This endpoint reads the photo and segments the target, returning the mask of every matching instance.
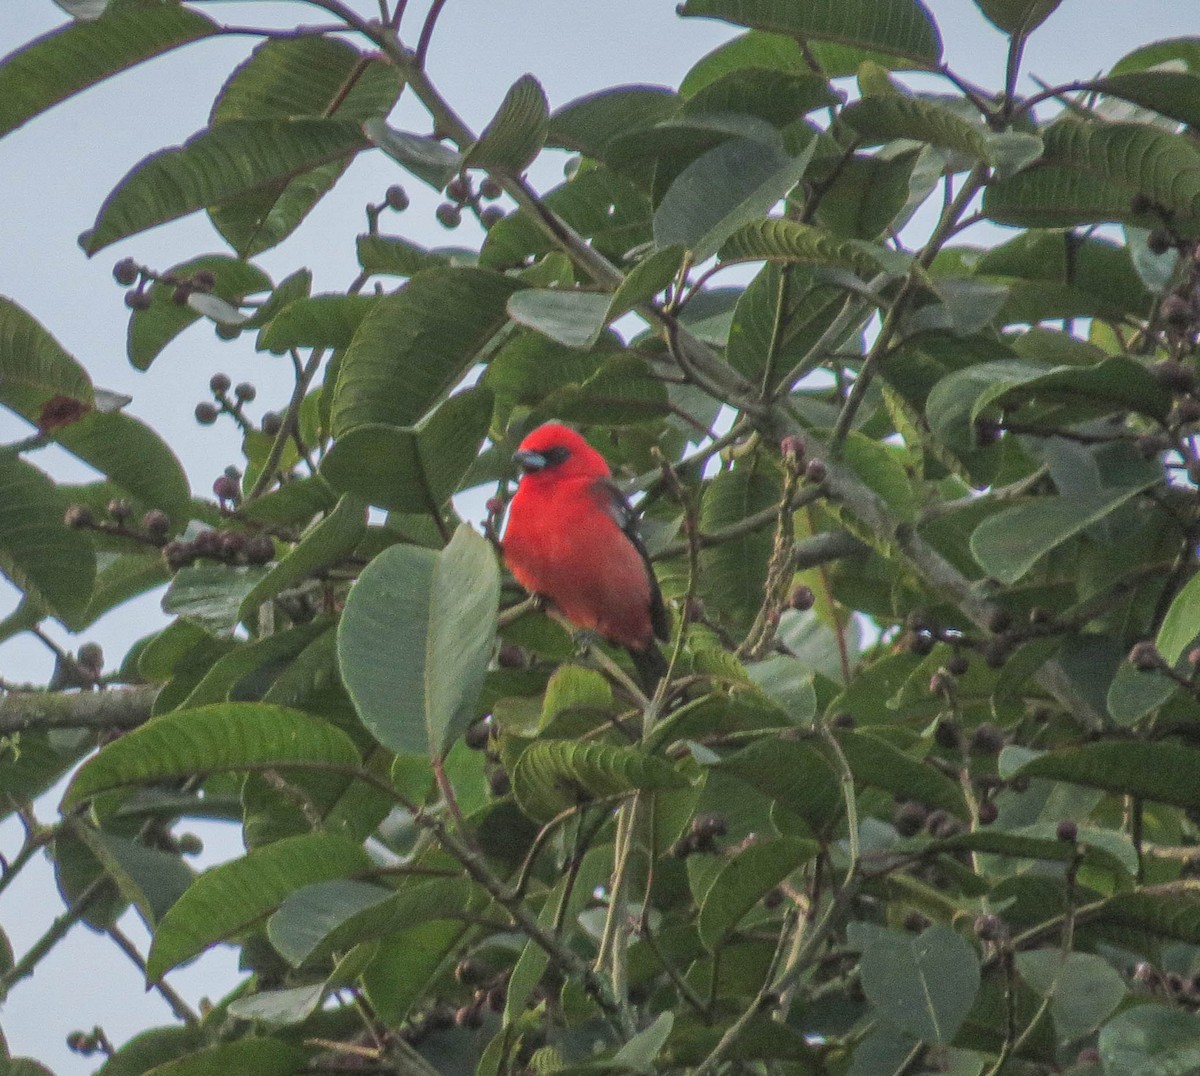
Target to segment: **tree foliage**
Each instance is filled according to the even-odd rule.
[[[168,440],[129,416],[27,311],[0,300],[0,401],[34,429],[0,451],[0,569],[24,594],[0,639],[53,619],[78,634],[126,599],[164,585],[169,621],[106,672],[92,647],[64,654],[46,690],[0,696],[0,810],[27,820],[27,843],[0,876],[0,890],[43,848],[52,856],[65,913],[42,943],[14,958],[0,933],[0,996],[19,986],[73,921],[106,931],[132,905],[154,936],[143,966],[181,1020],[115,1046],[105,1074],[327,1071],[480,1073],[762,1072],[779,1074],[1185,1072],[1200,1066],[1199,891],[1200,633],[1197,336],[1200,318],[1200,41],[1186,38],[1140,46],[1105,76],[1018,95],[1021,49],[1057,5],[1053,0],[976,0],[1010,44],[1007,86],[971,87],[944,63],[939,30],[919,0],[687,0],[680,16],[724,19],[738,35],[694,66],[678,89],[620,86],[552,107],[534,75],[517,80],[481,133],[468,131],[422,67],[439,4],[423,25],[369,21],[341,3],[310,0],[339,25],[266,37],[224,83],[205,129],[131,167],[79,241],[88,254],[183,215],[204,211],[232,251],[157,269],[123,259],[132,366],[171,361],[170,341],[199,321],[295,360],[295,390],[259,429],[244,420],[247,388],[216,379],[201,422],[232,416],[244,427],[244,468],[217,481],[215,501],[193,497]],[[551,417],[579,425],[644,509],[644,533],[672,613],[671,672],[651,699],[638,690],[623,654],[573,639],[504,577],[493,548],[520,438]],[[159,53],[223,32],[219,18],[182,3],[111,0],[0,61],[0,131]],[[355,242],[363,273],[342,293],[313,295],[306,267],[276,282],[252,260],[293,232],[359,153],[390,157],[397,175]],[[406,182],[445,190],[442,224],[474,214],[488,229],[480,250],[425,249],[393,231]],[[171,971],[218,943],[239,946],[245,979],[201,1016],[170,991]],[[185,826],[200,817],[240,823],[247,854],[197,875]],[[104,478],[65,487],[36,464],[49,443],[81,458]],[[568,179],[538,192],[524,174],[542,152],[569,152]],[[74,769],[57,821],[34,824],[31,801]],[[401,93],[425,106],[434,135],[389,125]],[[464,490],[491,496],[484,536],[459,518]]]

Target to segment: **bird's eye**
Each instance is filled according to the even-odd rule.
[[[563,446],[555,446],[545,450],[542,454],[548,466],[556,466],[561,464],[567,460],[570,454],[568,449]]]

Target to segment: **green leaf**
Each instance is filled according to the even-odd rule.
[[[489,388],[475,387],[453,395],[416,427],[407,428],[377,424],[358,426],[340,438],[321,462],[321,474],[333,488],[358,495],[369,503],[395,512],[426,513],[438,519],[447,500],[457,491],[477,457],[492,418],[493,398]]]
[[[239,622],[241,606],[247,596],[267,574],[267,569],[258,567],[232,567],[222,564],[202,563],[176,571],[162,603],[165,612],[188,618],[200,624],[213,633],[231,633]]]
[[[446,254],[428,250],[402,237],[373,234],[364,234],[357,237],[356,244],[359,263],[366,272],[375,275],[391,275],[411,278],[423,270],[448,266],[452,259]]]
[[[298,298],[284,307],[267,322],[259,335],[257,349],[282,355],[292,348],[318,348],[334,349],[348,346],[363,320],[379,301],[376,296],[333,294]]]
[[[611,1063],[612,1067],[620,1071],[629,1070],[640,1073],[655,1074],[658,1070],[654,1063],[656,1058],[670,1036],[674,1023],[674,1014],[670,1012],[663,1012],[647,1027],[625,1042],[613,1057]]]
[[[1185,651],[1200,633],[1200,573],[1193,576],[1175,596],[1161,624],[1155,643],[1168,666],[1174,667]]]
[[[1114,65],[1110,73],[1114,75],[1165,67],[1169,65],[1183,68],[1193,73],[1200,72],[1200,37],[1188,36],[1165,39],[1141,46],[1126,55]]]
[[[817,145],[814,138],[797,157],[790,156],[781,148],[745,138],[733,138],[711,149],[687,166],[671,184],[655,212],[653,228],[655,244],[660,248],[676,245],[687,248],[697,262],[707,260],[744,224],[765,215],[801,180]]]
[[[1048,752],[1022,766],[1018,773],[1031,777],[1043,777],[1101,789],[1115,794],[1128,795],[1188,808],[1200,807],[1200,786],[1195,779],[1200,760],[1200,751],[1177,744],[1158,742],[1114,741],[1093,743]]]
[[[1028,572],[1042,556],[1104,518],[1158,480],[1156,476],[1133,486],[1103,487],[1091,493],[1041,498],[1006,509],[987,518],[972,533],[970,543],[971,553],[985,572],[1005,583],[1014,583]]]
[[[878,928],[872,929],[867,936],[860,966],[862,987],[869,1001],[893,1024],[924,1042],[933,1045],[947,1045],[953,1040],[974,1004],[980,985],[980,961],[972,946],[946,925],[934,925],[917,936]]]
[[[634,791],[683,788],[690,786],[688,778],[668,762],[637,748],[598,743],[561,740],[540,740],[533,743],[522,753],[512,774],[513,789],[522,811],[536,821],[548,821],[566,809],[599,799],[623,795]]]
[[[52,106],[105,79],[153,57],[214,33],[217,27],[209,18],[179,4],[107,10],[99,20],[75,22],[38,38],[7,56],[0,68],[0,135],[6,134]]]
[[[1118,894],[1105,902],[1097,913],[1095,923],[1099,926],[1115,927],[1123,931],[1131,930],[1163,939],[1172,939],[1192,945],[1200,944],[1200,884],[1190,879],[1177,882],[1148,886]]]
[[[374,958],[362,974],[361,981],[367,1000],[382,1022],[389,1027],[399,1027],[416,1006],[429,997],[434,982],[446,972],[451,955],[459,949],[470,927],[457,920],[434,920],[409,929],[398,930],[382,941]]]
[[[1099,1027],[1114,1011],[1126,995],[1125,982],[1115,968],[1100,957],[1089,953],[1063,953],[1059,950],[1043,949],[1016,953],[1015,960],[1018,973],[1038,994],[1051,999],[1051,1011],[1060,1042],[1073,1042]]]
[[[60,614],[60,620],[73,632],[80,633],[101,617],[126,601],[168,581],[170,576],[160,553],[147,554],[103,555],[98,558],[98,570],[92,592],[85,608],[77,614]]]
[[[156,924],[194,880],[194,874],[180,856],[141,844],[133,840],[81,824],[71,827],[71,834],[85,845],[117,888],[123,899],[134,905],[151,931]]]
[[[968,814],[960,789],[955,783],[930,766],[925,765],[870,732],[844,732],[838,735],[839,742],[856,782],[881,788],[898,796],[943,809],[960,818],[966,818]]]
[[[67,618],[81,614],[88,604],[96,573],[95,552],[91,541],[84,533],[65,527],[63,519],[67,504],[55,484],[40,470],[13,454],[0,454],[0,572],[28,595],[38,598]]]
[[[771,738],[752,745],[723,760],[719,768],[735,775],[782,807],[820,829],[841,815],[842,808],[839,779],[832,766],[821,753],[809,745]]]
[[[321,570],[338,564],[350,556],[366,533],[366,503],[353,494],[344,494],[331,513],[303,536],[299,543],[258,581],[241,602],[237,618],[249,624],[258,608],[265,601]]]
[[[1128,101],[1194,127],[1200,125],[1200,79],[1193,73],[1160,70],[1116,75],[1086,83],[1087,88]]]
[[[344,682],[363,724],[385,746],[400,752],[420,752],[443,758],[456,737],[478,716],[475,711],[494,641],[499,599],[499,572],[490,543],[464,524],[441,553],[411,546],[394,546],[381,553],[362,573],[347,598],[338,633],[338,650]]]
[[[592,424],[622,426],[660,418],[669,412],[670,403],[666,387],[645,361],[632,354],[624,353],[607,360],[598,370],[579,385],[569,384],[550,394],[541,403],[536,414],[547,418],[588,425]]]
[[[173,906],[158,925],[147,961],[147,978],[157,982],[165,973],[200,954],[206,949],[259,923],[293,892],[307,885],[368,871],[372,861],[360,845],[340,837],[323,834],[302,834],[259,848],[241,858],[214,867],[202,874]]]
[[[608,294],[567,289],[526,289],[515,293],[508,298],[507,312],[514,321],[535,330],[566,346],[585,349],[595,345],[607,322],[611,300]]]
[[[610,88],[575,99],[550,115],[546,139],[547,145],[576,151],[602,161],[605,148],[612,139],[629,131],[647,127],[674,114],[679,107],[679,96],[665,87],[635,85]]]
[[[754,116],[780,129],[786,128],[802,116],[819,108],[842,104],[844,96],[833,89],[824,75],[809,73],[802,74],[762,68],[742,68],[730,72],[714,80],[691,95],[680,111],[681,116],[715,116],[723,114],[740,114]]]
[[[157,280],[146,291],[150,298],[150,305],[144,310],[137,310],[131,313],[127,335],[127,356],[137,370],[146,370],[167,345],[188,327],[200,319],[201,313],[189,303],[181,306],[173,300],[176,286]],[[221,255],[205,255],[168,268],[163,275],[183,279],[201,271],[211,273],[215,281],[211,294],[233,305],[237,305],[248,295],[271,290],[271,280],[261,269],[247,262]]]
[[[1130,1008],[1102,1028],[1099,1036],[1098,1045],[1105,1073],[1126,1073],[1130,1076],[1158,1076],[1162,1074],[1182,1074],[1200,1069],[1200,1015],[1163,1005],[1149,1004]]]
[[[421,272],[400,290],[379,300],[362,322],[342,360],[331,416],[334,435],[340,437],[355,427],[375,422],[410,427],[475,363],[478,354],[507,322],[506,304],[509,296],[521,286],[517,281],[484,270],[444,268]]]
[[[256,1076],[291,1076],[303,1068],[308,1056],[304,1050],[274,1038],[244,1038],[208,1047],[154,1067],[155,1076],[219,1076],[252,1073]]]
[[[837,266],[865,275],[873,275],[883,268],[881,259],[876,257],[869,244],[840,238],[820,228],[783,218],[766,218],[743,225],[722,244],[719,253],[719,261],[729,264],[746,261],[771,261],[780,263]],[[880,250],[880,254],[886,256],[887,252]]]
[[[463,168],[463,155],[447,147],[435,139],[393,129],[379,116],[366,121],[363,125],[363,131],[372,143],[415,176],[439,192]]]
[[[709,951],[717,950],[735,929],[741,920],[764,896],[783,882],[792,872],[815,856],[820,848],[816,842],[792,837],[756,841],[726,862],[707,892],[701,906],[697,927],[701,940]]]
[[[613,696],[611,687],[601,674],[595,670],[568,663],[557,667],[546,685],[538,731],[546,729],[560,716],[571,711],[583,711],[588,714],[601,715],[611,713],[613,708]]]
[[[308,763],[352,767],[359,763],[358,751],[343,731],[298,711],[261,703],[225,703],[163,715],[106,746],[77,772],[63,798],[64,809],[73,807],[103,792],[131,785],[158,783],[199,774],[246,768],[290,768]]]
[[[349,120],[316,119],[278,120],[234,120],[200,132],[182,146],[159,151],[136,166],[119,183],[102,206],[92,229],[81,236],[81,245],[89,256],[118,240],[201,209],[226,202],[256,188],[290,178],[328,162],[351,157],[366,145],[360,124]]]
[[[975,0],[976,4],[992,24],[1005,33],[1015,36],[1025,36],[1042,24],[1060,5],[1063,0]]]
[[[228,1012],[236,1018],[280,1027],[298,1024],[305,1020],[316,1010],[322,999],[326,988],[323,982],[286,989],[261,991],[237,998],[228,1005]]]
[[[631,268],[612,296],[605,320],[611,322],[655,296],[674,281],[681,266],[685,252],[682,247],[669,246],[654,252]]]
[[[982,162],[991,162],[990,146],[983,126],[970,123],[936,102],[898,94],[885,95],[865,97],[842,109],[839,119],[856,132],[864,146],[878,145],[898,139],[909,139],[946,149],[951,149]]]
[[[813,0],[800,6],[788,0],[687,0],[679,12],[683,15],[711,17],[756,29],[797,37],[861,47],[910,59],[925,67],[935,67],[941,58],[941,41],[935,24],[923,5],[915,0]]]
[[[525,74],[511,86],[496,114],[466,153],[462,168],[491,170],[515,175],[524,171],[535,159],[545,143],[548,131],[549,111],[546,95],[540,83],[531,74]]]
[[[36,319],[10,299],[0,296],[0,402],[36,424],[43,405],[55,397],[64,397],[87,407],[94,406],[94,393],[91,381],[83,366],[61,347]]]

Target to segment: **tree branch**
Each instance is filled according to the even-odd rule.
[[[144,685],[129,688],[96,692],[68,693],[47,691],[0,694],[0,735],[54,729],[91,729],[123,731],[135,728],[149,720],[153,703],[160,689],[158,685]]]

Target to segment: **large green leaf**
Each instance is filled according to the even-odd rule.
[[[678,175],[665,194],[654,216],[654,240],[658,247],[678,245],[689,249],[697,262],[707,259],[742,225],[763,216],[793,188],[805,172],[817,144],[814,138],[798,156],[791,156],[780,147],[745,138],[733,138],[718,145],[692,162]]]
[[[664,87],[640,85],[609,88],[568,102],[550,116],[547,137],[547,145],[578,151],[596,159],[603,159],[605,147],[613,138],[633,130],[649,126],[675,113],[680,101],[674,92]]]
[[[770,798],[780,806],[806,820],[815,827],[824,826],[840,815],[842,807],[839,779],[832,766],[821,753],[810,745],[770,738],[745,748],[721,762],[721,769],[732,773]]]
[[[701,906],[697,927],[701,940],[710,951],[717,949],[734,930],[743,917],[771,891],[781,883],[794,871],[817,854],[819,847],[816,842],[792,837],[756,841],[727,861],[707,891]]]
[[[1109,76],[1086,84],[1088,88],[1123,99],[1194,127],[1200,126],[1200,80],[1195,73],[1160,70]]]
[[[276,1038],[248,1037],[206,1047],[154,1067],[155,1076],[216,1076],[220,1074],[253,1074],[257,1076],[290,1076],[304,1068],[308,1055],[304,1050]]]
[[[99,20],[75,22],[42,36],[7,56],[0,68],[0,135],[6,134],[55,104],[111,76],[148,59],[214,33],[217,27],[209,18],[179,3],[108,10]]]
[[[857,783],[881,788],[897,796],[940,808],[962,818],[967,817],[967,809],[960,789],[955,783],[935,769],[906,754],[883,739],[868,732],[843,732],[838,737],[842,751]]]
[[[1158,479],[1148,478],[1138,484],[1114,487],[1102,487],[1092,492],[1036,499],[1004,510],[985,519],[971,535],[970,546],[972,555],[987,573],[1005,583],[1017,582],[1045,554],[1104,518]]]
[[[892,1023],[922,1041],[934,1045],[946,1045],[952,1041],[973,1005],[981,980],[979,958],[972,946],[948,926],[934,925],[917,936],[876,927],[866,932],[860,969],[862,985],[869,1001]]]
[[[392,546],[365,568],[348,596],[338,631],[338,650],[344,682],[362,722],[381,743],[393,750],[444,756],[457,736],[478,716],[475,710],[494,642],[500,586],[498,565],[490,543],[464,524],[441,553],[412,546]]]
[[[833,42],[896,55],[915,61],[921,66],[935,67],[941,56],[941,40],[932,18],[919,0],[812,0],[801,5],[788,0],[686,0],[680,14],[717,18],[740,25],[801,38]]]
[[[587,349],[597,342],[608,320],[611,301],[610,296],[605,293],[567,289],[528,289],[514,293],[509,298],[507,308],[510,317],[519,324],[533,329],[566,346]]]
[[[997,28],[1011,35],[1026,35],[1043,23],[1059,6],[1063,0],[975,0],[976,4]]]
[[[1181,67],[1192,73],[1200,73],[1200,36],[1183,36],[1156,41],[1136,48],[1120,59],[1113,67],[1110,74],[1117,75],[1171,66]]]
[[[164,611],[194,621],[215,634],[230,635],[240,621],[240,609],[245,598],[267,573],[267,568],[255,566],[232,566],[203,561],[175,572],[162,603]]]
[[[688,788],[689,779],[667,761],[637,748],[598,743],[549,739],[534,742],[522,753],[512,774],[514,792],[522,810],[534,820],[546,822],[570,807],[585,804],[595,799],[618,796],[640,790]]]
[[[539,82],[527,73],[517,80],[509,89],[498,111],[466,153],[463,167],[491,170],[518,175],[534,160],[543,147],[547,135],[549,111],[546,95]]]
[[[478,454],[492,418],[493,398],[489,388],[479,386],[453,395],[417,426],[408,428],[379,424],[360,425],[341,436],[322,461],[321,474],[334,489],[355,493],[373,505],[396,512],[425,513],[438,518],[448,498],[456,492]]]
[[[314,883],[367,872],[372,862],[361,845],[340,837],[323,834],[301,834],[249,852],[246,856],[212,868],[199,877],[159,922],[147,961],[147,978],[155,982],[169,970],[199,955],[208,947],[258,924],[292,892]]]
[[[0,454],[0,571],[19,588],[69,617],[80,614],[89,602],[96,571],[95,552],[91,541],[85,533],[65,527],[63,519],[67,504],[59,489],[42,471],[13,454]]]
[[[29,313],[10,299],[0,297],[0,402],[36,423],[44,404],[58,396],[90,408],[94,402],[93,386],[85,370]]]
[[[1025,764],[1018,772],[1029,777],[1044,777],[1189,808],[1200,807],[1200,784],[1196,780],[1200,758],[1200,751],[1177,744],[1130,741],[1114,741],[1093,743],[1051,751]]]
[[[719,252],[719,260],[724,263],[761,260],[789,264],[825,265],[845,268],[866,275],[878,273],[885,262],[893,259],[881,247],[877,258],[870,244],[838,237],[820,228],[783,218],[767,218],[750,222],[742,226],[723,243]]]
[[[334,349],[348,346],[363,320],[379,301],[377,297],[368,295],[329,294],[297,298],[285,306],[267,321],[260,333],[257,348],[282,355],[292,348],[321,348]]]
[[[1156,646],[1168,665],[1173,667],[1187,648],[1200,634],[1200,574],[1193,576],[1174,598],[1162,622],[1156,640]]]
[[[85,608],[74,614],[60,614],[60,619],[73,632],[82,632],[102,616],[126,601],[168,581],[170,575],[161,555],[156,550],[143,554],[101,554],[97,559],[98,569],[93,590]]]
[[[605,361],[598,370],[580,384],[568,384],[546,396],[535,413],[540,417],[582,424],[599,424],[621,426],[661,418],[670,411],[670,403],[666,387],[644,360],[628,353],[620,353]]]
[[[358,764],[359,754],[347,736],[336,727],[297,711],[262,703],[224,703],[163,715],[108,745],[77,772],[64,797],[64,808],[73,807],[102,792],[131,785],[160,783],[201,773],[273,767],[281,769],[309,764],[348,767]]]
[[[1060,1041],[1073,1042],[1099,1027],[1113,1012],[1126,995],[1126,985],[1118,971],[1101,957],[1088,953],[1063,953],[1055,948],[1016,953],[1016,967],[1022,978],[1038,993],[1051,999],[1051,1012]]]
[[[899,139],[910,139],[943,148],[955,150],[979,161],[990,162],[991,154],[983,126],[969,123],[947,108],[933,101],[896,94],[864,97],[841,111],[840,119],[858,135],[864,146],[877,145]]]
[[[374,117],[363,123],[363,130],[371,142],[417,177],[440,192],[455,174],[462,169],[463,156],[434,138],[393,129],[380,117]]]
[[[1131,1076],[1165,1076],[1169,1074],[1184,1074],[1200,1070],[1200,1017],[1197,1013],[1163,1005],[1147,1004],[1129,1008],[1101,1029],[1098,1044],[1105,1073],[1127,1073]]]
[[[355,427],[375,422],[411,427],[476,361],[479,352],[508,321],[505,305],[510,295],[521,286],[517,281],[483,270],[444,268],[418,273],[402,289],[380,300],[362,322],[342,360],[330,418],[335,436],[339,437]]]
[[[196,134],[185,145],[153,153],[125,176],[102,205],[93,228],[81,236],[81,244],[89,256],[120,239],[204,208],[224,203],[264,185],[285,180],[329,162],[352,156],[367,145],[360,124],[350,120],[324,119],[276,120],[232,120]]]

